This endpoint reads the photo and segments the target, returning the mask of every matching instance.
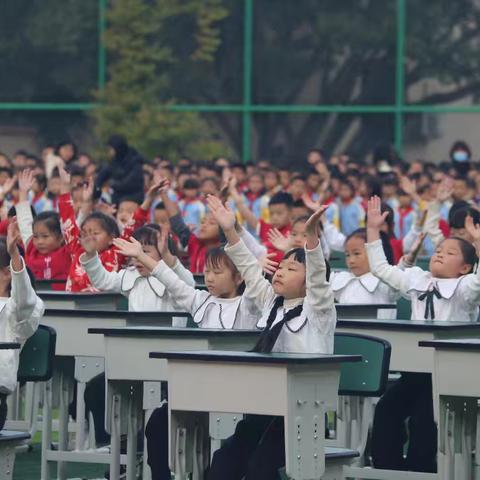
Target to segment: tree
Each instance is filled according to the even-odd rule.
[[[202,117],[194,112],[169,112],[169,107],[174,104],[174,98],[168,93],[175,80],[170,71],[178,60],[169,43],[165,42],[166,32],[176,18],[185,17],[196,27],[191,31],[194,41],[190,54],[191,63],[207,63],[212,61],[219,43],[218,32],[214,25],[227,14],[219,0],[190,0],[183,2],[172,0],[160,0],[149,2],[142,0],[118,0],[112,4],[108,14],[108,28],[105,39],[109,60],[109,77],[104,93],[99,93],[98,98],[102,106],[94,111],[95,129],[99,138],[105,139],[114,132],[125,135],[133,145],[148,156],[159,154],[171,158],[185,155],[197,158],[211,158],[216,155],[230,153],[228,149]]]

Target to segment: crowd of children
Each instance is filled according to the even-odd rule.
[[[2,204],[0,234],[8,232],[6,252],[12,259],[12,279],[28,292],[23,263],[17,257],[18,248],[24,253],[25,263],[37,280],[58,280],[58,287],[74,292],[116,291],[128,297],[130,311],[187,310],[200,328],[257,328],[263,330],[254,351],[332,353],[336,318],[334,303],[394,303],[402,296],[412,302],[412,319],[477,321],[480,298],[480,280],[475,270],[480,248],[480,164],[473,162],[469,145],[460,141],[453,144],[448,162],[401,161],[390,148],[377,148],[369,162],[345,155],[329,156],[315,148],[291,168],[276,167],[274,162],[234,163],[225,158],[199,163],[183,157],[174,164],[159,156],[151,161],[144,160],[122,137],[113,136],[109,142],[114,163],[104,168],[86,154],[78,154],[75,145],[68,143],[43,150],[41,158],[19,151],[11,159],[0,153],[0,200]],[[435,426],[433,420],[431,381],[428,375],[406,374],[379,400],[373,429],[372,454],[375,467],[435,472]],[[208,479],[273,479],[284,462],[283,425],[280,418],[247,417],[213,458]],[[167,457],[166,408],[153,414],[147,432],[150,465],[154,480],[170,478]],[[327,260],[343,252],[348,270],[332,273]],[[403,454],[405,418],[410,417],[410,448],[406,459]],[[428,272],[414,266],[418,255],[431,257]],[[195,289],[193,274],[205,274],[206,291]],[[137,172],[126,181],[111,165]],[[32,301],[30,316],[37,319],[42,306]],[[4,274],[0,267],[0,288]]]

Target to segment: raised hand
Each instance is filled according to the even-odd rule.
[[[94,188],[94,184],[93,177],[89,177],[87,181],[83,186],[82,195],[82,201],[85,203],[91,203],[93,198]]]
[[[388,211],[381,213],[381,200],[379,196],[375,196],[368,199],[367,214],[367,228],[374,230],[379,230],[385,222],[386,218],[388,215]]]
[[[159,251],[164,262],[171,268],[175,265],[176,259],[174,255],[170,252],[168,244],[169,236],[169,230],[162,226],[161,231],[157,233],[157,247]]]
[[[290,238],[285,237],[278,229],[272,228],[267,235],[269,240],[276,249],[284,252],[288,251],[291,247]]]
[[[306,229],[306,235],[310,237],[315,237],[317,240],[320,236],[321,231],[320,228],[320,218],[328,208],[328,205],[323,205],[313,213],[307,221],[305,225]]]
[[[305,192],[302,196],[302,200],[305,206],[309,209],[313,211],[315,211],[319,210],[322,206],[322,205],[319,201],[315,201],[306,193]]]
[[[59,165],[58,168],[60,178],[61,182],[61,193],[64,194],[69,193],[71,189],[71,178],[70,174],[66,171],[63,165]]]
[[[19,173],[18,177],[19,191],[19,201],[24,201],[28,200],[28,194],[32,187],[34,182],[34,178],[33,171],[29,169],[25,169]]]
[[[115,217],[116,212],[117,210],[115,205],[107,203],[108,202],[103,201],[99,201],[96,206],[96,210],[110,216]]]
[[[265,255],[258,260],[264,272],[269,275],[273,275],[276,271],[278,267],[278,262],[277,262],[271,259],[277,255],[273,252]]]
[[[406,176],[402,176],[400,179],[400,186],[402,190],[406,193],[411,196],[415,196],[417,192],[417,189],[416,182],[412,180]]]
[[[113,239],[113,243],[118,250],[120,254],[129,257],[138,259],[144,253],[143,250],[142,244],[132,237],[131,237],[129,241],[124,239],[118,238]]]
[[[20,232],[16,218],[14,217],[8,226],[7,230],[6,245],[8,253],[12,259],[17,256],[19,256],[18,244],[21,240]]]
[[[225,233],[231,230],[235,230],[236,217],[234,212],[223,204],[220,199],[210,194],[207,198],[207,202],[209,210],[219,225]]]

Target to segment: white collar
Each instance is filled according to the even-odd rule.
[[[146,279],[149,286],[155,294],[159,297],[163,297],[166,289],[163,283],[161,282],[155,277],[151,275],[147,277],[142,277],[142,276],[135,267],[128,267],[124,272],[122,279],[121,286],[122,292],[128,292],[132,290],[137,282],[144,278]]]
[[[359,277],[355,276],[351,272],[347,271],[343,271],[341,272],[335,273],[332,284],[332,290],[336,292],[343,289],[351,282],[358,281],[369,293],[373,293],[377,288],[380,282],[381,281],[370,272],[368,272]]]
[[[194,323],[201,324],[207,311],[216,310],[219,322],[224,329],[233,329],[235,323],[242,298],[242,296],[239,296],[232,298],[225,299],[216,297],[209,295],[202,304],[192,316]]]
[[[443,279],[432,277],[429,272],[424,272],[428,275],[421,275],[415,279],[413,285],[409,288],[408,292],[414,291],[421,292],[425,292],[431,290],[435,287],[439,292],[443,299],[450,299],[455,293],[460,283],[466,276],[466,275],[457,278],[447,279]]]

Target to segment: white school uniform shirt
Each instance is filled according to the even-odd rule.
[[[433,277],[431,273],[418,267],[409,268],[404,271],[397,267],[388,265],[382,248],[381,239],[366,245],[369,262],[372,273],[396,290],[406,298],[411,300],[412,306],[412,320],[433,319],[430,311],[427,307],[427,300],[426,293],[433,292],[434,288],[438,291],[438,295],[432,295],[435,321],[443,321],[474,322],[478,321],[480,297],[480,280],[478,272],[451,279],[442,279]]]
[[[108,272],[102,264],[98,255],[88,260],[84,261],[83,254],[80,258],[80,262],[87,273],[93,286],[100,291],[108,291],[122,294],[128,298],[128,307],[129,311],[178,311],[182,310],[176,304],[172,296],[164,284],[152,275],[145,277],[141,275],[135,267],[129,267],[118,272]],[[177,259],[172,271],[185,282],[193,286],[195,282],[192,273],[184,267],[178,259]]]
[[[200,328],[225,329],[245,329],[252,328],[260,313],[256,307],[254,302],[249,299],[242,296],[226,299],[213,296],[207,291],[196,289],[181,280],[163,261],[160,261],[152,272],[152,275],[165,285],[179,309],[188,312],[192,315],[193,320]]]
[[[356,276],[352,273],[348,271],[342,271],[340,272],[332,272],[330,276],[330,281],[335,299],[338,303],[345,304],[389,304],[396,303],[400,296],[398,292],[375,276],[370,271],[360,276]],[[383,319],[396,319],[396,309],[380,309],[376,318]]]
[[[43,301],[37,296],[32,286],[24,264],[22,270],[18,272],[14,271],[10,264],[12,279],[11,292],[11,296],[7,298],[0,296],[0,341],[19,343],[23,346],[27,339],[34,334],[38,327],[40,319],[43,315],[45,310]],[[16,388],[20,350],[0,350],[0,393],[9,394]]]
[[[277,352],[306,353],[318,353],[329,354],[333,353],[334,333],[336,322],[336,313],[333,294],[329,284],[326,280],[326,266],[320,243],[314,250],[306,250],[306,297],[284,301],[284,305],[278,308],[272,327],[283,319],[285,313],[303,302],[303,309],[300,315],[283,325],[272,351]],[[271,284],[263,277],[261,267],[242,241],[234,245],[225,247],[226,252],[235,264],[246,284],[246,288],[243,297],[253,300],[258,308],[262,313],[259,319],[255,324],[257,328],[265,328],[271,310],[277,297]]]

